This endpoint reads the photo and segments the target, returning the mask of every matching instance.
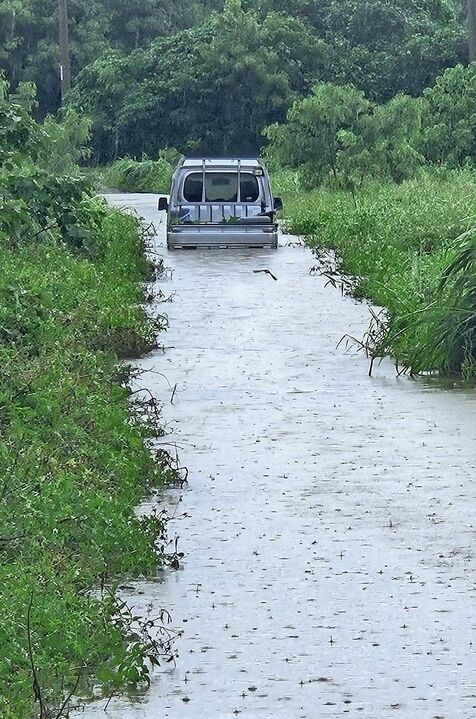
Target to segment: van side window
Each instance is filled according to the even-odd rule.
[[[242,173],[240,181],[241,189],[241,202],[256,202],[259,197],[259,187],[257,178],[253,175],[248,173]]]
[[[202,173],[192,173],[187,176],[184,183],[183,195],[186,202],[195,203],[201,203],[203,194],[203,177]]]

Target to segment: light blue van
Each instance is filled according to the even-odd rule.
[[[173,175],[169,199],[163,197],[159,199],[159,210],[167,210],[167,245],[169,249],[186,248],[208,248],[265,247],[278,248],[278,230],[275,213],[282,208],[282,200],[272,196],[268,171],[260,158],[191,158],[183,157]]]

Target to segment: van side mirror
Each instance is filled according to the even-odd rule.
[[[168,201],[167,197],[160,197],[158,201],[158,210],[161,211],[168,211]]]
[[[274,205],[274,209],[275,211],[279,211],[283,209],[283,202],[281,197],[275,197],[273,200]]]

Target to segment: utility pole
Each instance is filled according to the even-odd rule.
[[[65,97],[71,87],[71,65],[69,49],[68,9],[67,0],[59,0],[59,44],[60,66],[61,96],[61,105],[64,107]]]
[[[476,61],[476,0],[468,0],[468,18],[469,40],[469,58],[470,62]]]

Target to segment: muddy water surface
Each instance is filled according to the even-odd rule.
[[[166,252],[162,227],[156,244],[174,275],[159,286],[175,300],[166,306],[171,328],[163,339],[168,350],[143,359],[143,382],[165,403],[171,393],[160,371],[176,389],[174,403],[163,410],[184,464],[190,468],[190,486],[165,497],[175,515],[169,531],[177,535],[185,558],[181,570],[167,573],[161,582],[139,582],[125,598],[142,612],[154,615],[165,606],[183,635],[177,640],[178,663],[157,673],[147,694],[112,699],[105,715],[115,719],[210,719],[239,716],[248,719],[310,719],[326,717],[475,719],[476,715],[476,643],[475,512],[476,405],[474,391],[444,391],[432,385],[396,377],[391,363],[381,365],[369,379],[367,359],[335,348],[344,333],[360,336],[367,323],[368,308],[345,298],[308,271],[314,262],[310,251],[291,245],[272,250]],[[114,196],[113,202],[135,207],[144,218],[158,222],[153,195]],[[80,719],[104,716],[105,700],[85,708]],[[253,270],[268,268],[278,281]]]

